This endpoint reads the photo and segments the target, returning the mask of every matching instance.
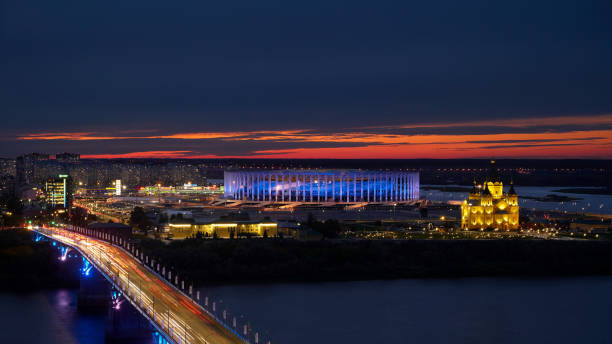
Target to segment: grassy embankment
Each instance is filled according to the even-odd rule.
[[[141,243],[145,253],[162,261],[166,266],[175,268],[181,276],[186,276],[198,285],[211,284],[265,282],[360,280],[373,279],[418,278],[444,278],[478,276],[560,276],[612,274],[612,241],[509,240],[343,240],[329,240],[310,242],[276,239],[210,240],[202,239],[190,239],[172,242],[168,245],[156,240],[146,239]]]

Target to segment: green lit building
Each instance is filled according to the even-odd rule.
[[[46,181],[45,188],[45,193],[48,206],[52,208],[62,208],[67,209],[71,206],[72,202],[72,180],[69,175],[65,174],[61,174],[56,178],[51,178]]]

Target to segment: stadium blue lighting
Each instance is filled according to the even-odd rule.
[[[391,171],[333,170],[300,170],[250,171],[226,171],[224,175],[225,192],[223,196],[230,199],[271,202],[305,202],[314,203],[337,202],[372,202],[377,203],[414,201],[419,199],[419,172]]]

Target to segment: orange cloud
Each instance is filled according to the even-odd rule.
[[[51,133],[46,133],[26,134],[17,136],[16,140],[65,140],[74,141],[97,140],[114,140],[137,139],[177,139],[192,140],[215,139],[230,139],[234,138],[247,140],[250,139],[258,139],[259,135],[278,135],[275,137],[286,137],[307,131],[305,130],[282,130],[280,131],[255,131],[233,132],[204,132],[178,133],[167,135],[126,136],[113,136],[88,132]],[[142,130],[140,131],[135,131],[132,133],[143,132],[151,132]],[[264,138],[269,136],[260,136]]]
[[[20,140],[69,140],[76,141],[95,140],[150,139],[163,141],[168,139],[193,140],[250,141],[250,153],[239,155],[200,154],[199,152],[184,150],[171,151],[165,150],[125,153],[119,154],[84,155],[83,158],[146,158],[153,157],[184,158],[392,158],[455,158],[502,157],[537,157],[612,158],[612,115],[597,115],[595,116],[574,116],[542,118],[498,120],[400,126],[404,128],[497,127],[520,128],[535,128],[528,133],[517,132],[482,134],[411,134],[392,131],[398,127],[379,127],[378,133],[370,128],[365,128],[327,133],[311,129],[219,132],[203,132],[177,133],[165,135],[115,136],[89,132],[28,134],[17,137]],[[257,142],[268,142],[268,147],[272,144],[281,147],[289,142],[294,147],[307,142],[309,147],[257,150]],[[551,131],[547,129],[576,125],[576,130]],[[345,143],[347,147],[337,147]]]
[[[87,159],[110,159],[139,158],[184,158],[189,157],[189,153],[194,153],[188,150],[182,151],[155,151],[133,152],[128,153],[106,154],[85,154],[80,157]]]
[[[90,140],[108,140],[125,139],[131,137],[109,136],[103,136],[99,135],[89,132],[74,132],[70,133],[48,133],[26,134],[22,136],[18,136],[16,140],[68,140],[81,141]]]
[[[258,151],[250,158],[276,158],[299,159],[418,159],[477,158],[564,158],[569,157],[592,158],[612,158],[612,147],[608,145],[583,145],[579,146],[535,145],[527,147],[514,147],[509,145],[504,147],[490,148],[484,148],[476,146],[460,146],[445,147],[434,143],[433,145],[379,145],[356,147],[308,148],[269,150]]]

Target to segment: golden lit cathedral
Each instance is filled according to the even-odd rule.
[[[492,159],[490,170],[488,176],[482,185],[477,185],[474,181],[474,187],[471,191],[468,200],[464,200],[461,207],[462,219],[462,229],[470,230],[477,229],[515,230],[519,228],[519,211],[518,198],[512,182],[508,193],[503,193],[503,184],[495,166],[495,161]]]

